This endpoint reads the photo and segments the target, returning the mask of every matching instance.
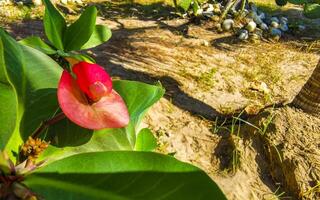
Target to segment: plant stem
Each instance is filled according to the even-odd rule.
[[[241,11],[239,12],[243,13],[246,5],[247,4],[247,0],[242,0]]]
[[[41,133],[51,125],[52,125],[60,121],[66,117],[63,112],[62,112],[58,114],[52,118],[48,120],[42,122],[40,126],[32,133],[31,137],[35,139],[36,138],[38,138]]]
[[[221,21],[225,18],[229,11],[232,7],[236,1],[237,0],[229,0],[227,4],[226,5],[225,9],[220,18]]]

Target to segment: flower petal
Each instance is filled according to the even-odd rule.
[[[64,71],[61,77],[58,88],[58,99],[60,107],[66,116],[72,121],[78,125],[85,128],[96,130],[107,128],[120,128],[126,126],[129,122],[129,116],[127,108],[122,98],[116,91],[112,90],[108,95],[104,96],[98,101],[92,104],[89,103],[86,97],[79,87],[77,83],[71,75],[66,71]]]

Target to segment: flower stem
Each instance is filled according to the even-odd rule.
[[[62,111],[61,113],[59,113],[52,118],[48,120],[42,122],[40,126],[32,133],[31,137],[35,139],[36,138],[38,138],[41,133],[51,125],[52,125],[60,121],[66,117]]]
[[[220,22],[221,20],[222,22],[227,15],[229,11],[236,2],[236,0],[228,0],[227,5],[226,3],[225,9],[220,18]]]

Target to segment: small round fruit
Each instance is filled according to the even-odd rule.
[[[247,40],[249,36],[249,32],[247,30],[243,29],[241,30],[240,30],[238,38],[241,40]]]
[[[222,29],[226,31],[230,30],[233,26],[234,25],[234,21],[231,19],[227,19],[223,21],[222,25]]]
[[[278,23],[274,21],[271,22],[271,27],[275,28],[279,28],[279,23]]]
[[[251,21],[247,24],[246,29],[250,32],[252,32],[256,29],[257,25],[254,21]]]

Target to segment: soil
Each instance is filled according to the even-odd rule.
[[[87,52],[95,57],[98,63],[106,67],[107,71],[115,78],[135,80],[153,84],[160,81],[166,91],[165,97],[150,109],[144,121],[144,126],[150,126],[159,140],[158,152],[171,153],[178,159],[192,163],[204,170],[216,181],[230,200],[253,200],[285,198],[298,199],[319,199],[320,153],[320,120],[291,107],[272,108],[256,116],[249,118],[247,123],[234,124],[235,132],[230,131],[232,126],[215,124],[217,117],[229,116],[244,109],[250,114],[256,113],[266,107],[284,105],[290,102],[306,81],[320,58],[311,46],[316,43],[289,35],[279,42],[264,41],[248,42],[240,42],[229,33],[216,33],[211,22],[199,25],[193,24],[183,19],[143,18],[133,15],[131,16],[119,16],[111,19],[99,18],[98,24],[107,24],[114,31],[111,41]],[[18,38],[36,34],[43,35],[42,22],[35,20],[7,24],[6,28]],[[250,123],[263,129],[263,121],[271,115],[272,121],[264,132],[246,124]]]
[[[300,110],[288,107],[285,107],[271,112],[275,117],[263,140],[266,147],[266,154],[268,158],[271,175],[275,180],[281,182],[288,194],[303,199],[320,199],[320,161],[320,118],[306,114]]]

